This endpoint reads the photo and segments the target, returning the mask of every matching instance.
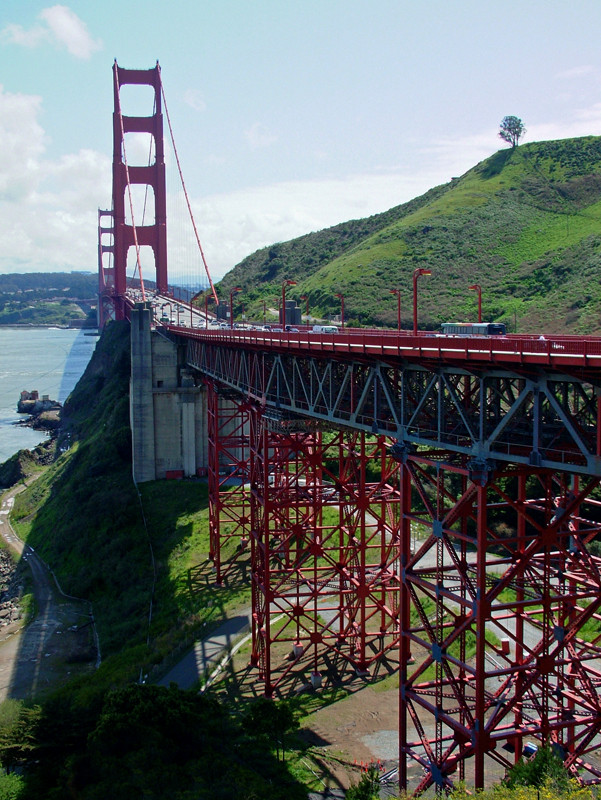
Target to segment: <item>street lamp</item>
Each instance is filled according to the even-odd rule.
[[[413,334],[417,335],[417,288],[417,280],[419,276],[426,275],[431,275],[431,270],[424,268],[418,268],[414,270],[413,277]]]
[[[285,327],[286,321],[286,286],[296,285],[297,283],[295,280],[287,279],[282,282],[282,304],[281,317],[282,327]]]
[[[482,321],[482,292],[480,284],[475,284],[468,287],[470,288],[468,289],[477,291],[478,295],[478,322],[481,323]]]
[[[343,330],[344,326],[344,295],[341,293],[336,293],[335,296],[340,299],[341,303],[341,327]]]
[[[232,330],[233,326],[233,295],[242,291],[241,287],[236,287],[231,290],[230,295],[230,327]]]
[[[300,300],[304,300],[306,305],[305,311],[305,315],[307,319],[307,324],[309,320],[309,299],[307,295],[302,295],[301,297],[300,295]]]
[[[207,293],[205,297],[205,329],[208,329],[208,304],[210,297],[211,296]]]
[[[401,330],[401,296],[400,289],[390,289],[389,292],[397,297],[397,327],[399,334]]]

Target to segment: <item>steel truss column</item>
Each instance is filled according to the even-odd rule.
[[[351,666],[361,674],[389,649],[398,646],[399,589],[398,560],[400,513],[397,463],[388,457],[383,439],[359,432],[339,431],[327,434],[313,428],[303,430],[257,415],[251,450],[251,548],[253,591],[253,664],[258,666],[266,695],[271,696],[286,681],[320,685],[324,676]]]
[[[479,789],[494,762],[501,773],[521,756],[524,736],[540,745],[554,744],[573,774],[596,781],[601,777],[601,761],[591,754],[600,746],[601,722],[601,561],[588,546],[601,529],[599,479],[589,479],[585,486],[564,473],[521,467],[495,468],[495,464],[457,462],[456,457],[439,451],[428,454],[396,454],[402,462],[403,515],[401,555],[404,589],[401,594],[400,787],[418,795],[433,785],[439,791],[451,788],[456,777]],[[412,552],[408,548],[407,520],[420,540]],[[414,669],[404,669],[410,650],[417,663]],[[412,778],[411,765],[419,767],[419,774]]]
[[[215,383],[207,381],[208,468],[210,549],[209,557],[213,562],[216,573],[216,584],[223,583],[248,544],[250,520],[249,491],[249,440],[250,406],[238,397],[218,387]]]

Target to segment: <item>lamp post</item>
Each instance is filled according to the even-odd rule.
[[[205,297],[205,329],[208,329],[208,304],[210,297],[208,293],[207,293]]]
[[[397,299],[397,327],[399,334],[401,330],[401,296],[400,289],[390,289],[390,294],[396,295]]]
[[[431,275],[431,270],[424,268],[418,268],[414,270],[413,277],[413,334],[417,336],[417,322],[417,280],[419,276],[424,275]]]
[[[242,291],[241,287],[236,287],[231,290],[230,295],[230,329],[233,329],[233,298],[234,294]]]
[[[300,295],[300,300],[304,300],[305,302],[305,315],[307,319],[307,323],[308,323],[309,313],[309,299],[307,295],[302,295],[301,297]]]
[[[475,284],[468,287],[470,288],[468,289],[477,291],[478,295],[478,322],[481,323],[482,321],[482,292],[480,284]]]
[[[281,317],[282,327],[285,327],[286,321],[286,286],[296,285],[298,283],[296,281],[289,279],[285,279],[282,284],[282,304]]]
[[[263,320],[264,326],[266,323],[266,302],[267,301],[263,300]]]
[[[340,299],[341,303],[341,328],[344,329],[344,295],[341,293],[336,293],[336,297]]]

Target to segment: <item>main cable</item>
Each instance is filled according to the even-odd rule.
[[[161,88],[161,92],[172,145],[185,198],[193,228],[199,250],[215,303],[219,304],[217,294],[212,280],[207,262],[203,251],[185,183],[184,180],[177,149],[175,142],[171,123],[166,101],[164,89],[161,76],[160,67],[159,68],[159,79]]]

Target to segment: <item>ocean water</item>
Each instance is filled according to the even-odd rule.
[[[32,328],[28,329],[0,327],[0,464],[20,449],[31,449],[45,439],[44,433],[14,423],[27,417],[17,413],[16,407],[22,390],[38,390],[40,397],[47,394],[52,399],[63,403],[74,387],[86,368],[97,342],[97,336],[86,336],[83,330],[50,328]]]

